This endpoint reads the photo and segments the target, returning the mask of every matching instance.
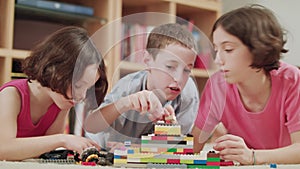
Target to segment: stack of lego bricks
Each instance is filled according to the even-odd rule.
[[[220,160],[219,154],[212,151],[206,152],[202,152],[199,154],[193,154],[193,137],[191,136],[181,135],[181,130],[180,125],[176,124],[162,124],[160,123],[155,125],[155,130],[153,134],[146,135],[141,137],[141,147],[133,147],[127,146],[114,151],[114,166],[119,167],[129,167],[152,168],[204,168],[219,169],[222,164],[229,165],[229,163]]]

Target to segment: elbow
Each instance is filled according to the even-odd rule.
[[[84,129],[86,130],[84,131],[94,134],[98,134],[96,133],[102,132],[108,128],[106,127],[107,128],[103,128],[103,126],[97,125],[92,125],[94,126],[89,125],[85,125]]]
[[[10,154],[7,149],[6,147],[8,146],[4,145],[6,144],[0,143],[0,161],[10,160],[9,154]]]
[[[95,134],[93,133],[95,133],[94,127],[92,126],[95,126],[91,124],[93,124],[92,120],[90,116],[87,116],[84,121],[83,124],[83,126],[82,126],[85,131],[91,133]]]
[[[7,160],[5,154],[6,153],[1,150],[0,151],[0,161],[4,161]]]
[[[84,121],[84,126],[83,126],[85,130],[86,131],[90,133],[97,134],[95,133],[101,132],[105,130],[110,126],[102,117],[100,118],[95,118],[99,116],[96,116],[88,115],[86,119]]]
[[[97,132],[95,128],[96,127],[94,127],[90,125],[88,125],[90,124],[85,122],[83,127],[85,131],[91,133],[96,134]]]
[[[89,133],[96,134],[97,132],[97,131],[90,128],[85,127],[85,131]]]
[[[92,125],[91,123],[85,122],[83,127],[85,131],[90,133],[95,134],[102,131],[101,128],[100,129],[98,125]]]

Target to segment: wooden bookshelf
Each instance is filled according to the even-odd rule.
[[[87,16],[83,15],[66,13],[24,6],[17,4],[12,0],[7,1],[0,1],[0,85],[16,77],[24,77],[22,73],[12,71],[14,59],[24,59],[30,54],[30,50],[33,44],[42,38],[55,30],[67,25],[78,25],[87,29],[92,36],[98,30],[108,25],[116,20],[133,14],[147,12],[156,12],[193,20],[195,25],[203,31],[208,37],[213,23],[221,14],[221,0],[129,0],[56,0],[56,1],[91,7],[94,9],[94,16]],[[115,27],[110,28],[105,37],[100,37],[105,40],[96,43],[99,48],[103,45],[113,45],[103,54],[107,68],[107,74],[109,82],[109,90],[115,84],[118,79],[127,74],[133,72],[143,69],[144,65],[122,61],[121,56],[121,44],[115,44],[120,37],[121,31],[121,24],[116,24]],[[209,73],[214,70],[205,71],[203,70],[193,70],[192,74],[201,88],[207,79]],[[22,25],[28,21],[33,22],[42,23],[45,28],[49,28],[48,32],[41,33],[39,28],[28,26],[32,29],[30,33],[26,32]],[[144,23],[154,26],[156,26],[152,20],[148,18]],[[176,22],[173,16],[164,20],[164,22]],[[28,37],[24,37],[20,35],[28,35]]]

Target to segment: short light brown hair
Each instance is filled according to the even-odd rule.
[[[149,35],[146,48],[149,53],[155,58],[159,50],[157,49],[162,49],[171,44],[178,44],[183,46],[196,52],[197,50],[197,46],[194,38],[191,32],[189,31],[183,26],[179,24],[175,23],[167,23],[169,24],[164,24],[156,27],[153,29]]]

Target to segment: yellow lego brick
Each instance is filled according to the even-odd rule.
[[[127,159],[114,159],[114,164],[127,164]]]

